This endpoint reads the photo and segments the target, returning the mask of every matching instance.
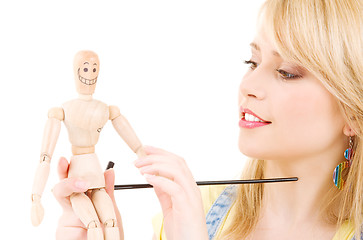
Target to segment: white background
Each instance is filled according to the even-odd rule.
[[[1,1],[0,6],[0,106],[1,116],[0,120],[1,162],[1,233],[11,239],[54,239],[55,230],[61,211],[50,190],[58,182],[56,167],[60,156],[70,157],[71,153],[66,130],[63,124],[51,167],[51,173],[42,200],[45,210],[45,216],[42,224],[36,228],[30,223],[31,191],[32,183],[38,162],[43,131],[49,108],[59,106],[64,102],[78,96],[74,87],[72,64],[75,53],[80,50],[89,49],[98,53],[101,63],[99,79],[94,97],[110,105],[117,105],[130,122],[143,144],[164,148],[185,158],[196,180],[210,180],[231,179],[240,173],[245,157],[238,151],[238,111],[237,100],[238,86],[246,68],[242,63],[250,57],[248,45],[253,38],[257,13],[262,1],[228,0],[223,1],[201,0],[168,1],[156,0],[114,1],[53,1]],[[152,189],[117,191],[116,196],[123,219],[126,239],[151,239],[152,233],[151,217],[161,210]],[[146,182],[132,164],[136,157],[114,130],[109,122],[103,130],[96,151],[104,168],[110,160],[115,161],[116,184]]]

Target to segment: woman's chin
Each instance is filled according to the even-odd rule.
[[[261,152],[257,150],[255,146],[249,146],[245,144],[239,144],[239,149],[242,154],[247,157],[257,159],[261,159]]]

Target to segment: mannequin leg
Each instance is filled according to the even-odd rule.
[[[104,240],[102,228],[95,210],[90,198],[83,193],[73,193],[70,197],[71,204],[73,209],[76,214],[80,219],[87,229],[87,239],[90,240]]]
[[[105,240],[119,240],[120,238],[119,227],[118,229],[117,221],[112,201],[109,196],[106,192],[105,189],[96,189],[92,191],[91,199],[95,207],[98,215],[101,221],[104,225],[105,236]]]

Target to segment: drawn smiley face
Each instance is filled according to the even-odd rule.
[[[97,54],[91,51],[81,51],[76,54],[74,61],[74,73],[77,92],[84,95],[91,95],[94,93],[98,77],[100,64]]]
[[[96,83],[97,82],[98,74],[98,67],[97,63],[90,64],[87,60],[83,64],[83,66],[78,68],[78,79],[84,84],[88,85],[92,85]]]

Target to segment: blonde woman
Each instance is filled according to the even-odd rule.
[[[240,130],[239,147],[242,153],[250,158],[241,178],[267,178],[279,176],[299,176],[299,182],[264,185],[243,185],[239,187],[211,187],[200,191],[183,159],[173,154],[157,148],[147,147],[147,157],[137,160],[135,164],[154,188],[163,209],[163,221],[155,221],[155,239],[186,239],[190,240],[217,239],[246,239],[250,240],[277,239],[310,239],[329,240],[362,239],[363,207],[363,146],[362,142],[363,124],[363,4],[361,0],[268,0],[261,10],[257,34],[251,45],[252,56],[245,62],[251,66],[242,80],[239,91]],[[53,189],[57,198],[67,210],[65,198],[74,191],[81,191],[74,187],[74,181],[66,178]],[[58,229],[65,233],[76,216],[65,212]],[[66,163],[63,159],[60,163],[60,175],[66,177]],[[105,180],[112,183],[112,173],[110,178]],[[112,196],[112,187],[108,190]],[[343,153],[348,149],[345,158]]]

